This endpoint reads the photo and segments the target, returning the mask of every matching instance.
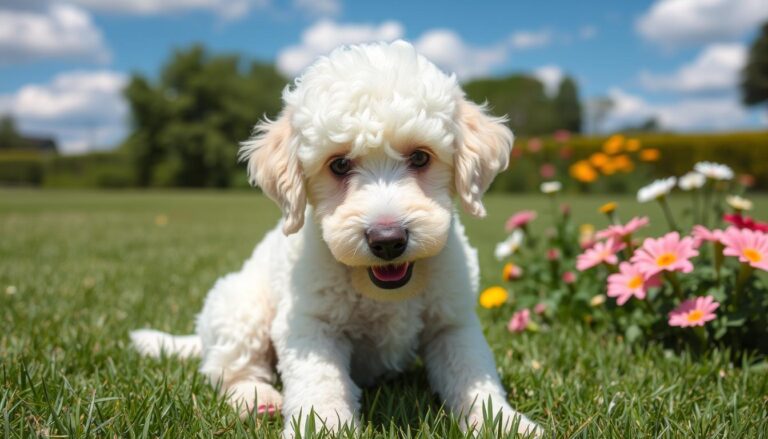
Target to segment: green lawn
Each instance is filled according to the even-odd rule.
[[[142,359],[130,349],[127,334],[130,329],[148,327],[188,334],[207,290],[219,275],[237,269],[279,214],[269,201],[252,192],[74,192],[0,191],[0,435],[15,436],[184,437],[238,436],[279,437],[280,421],[239,420],[196,371],[197,361]],[[731,364],[724,354],[716,352],[698,360],[664,351],[658,347],[631,348],[609,333],[588,331],[576,323],[557,323],[547,332],[511,335],[492,311],[480,310],[511,402],[547,428],[551,437],[768,437],[768,370]],[[363,414],[366,424],[365,437],[458,437],[457,424],[446,417],[427,387],[424,370],[417,366],[400,378],[365,392]],[[498,267],[492,256],[493,245],[503,237],[502,225],[507,216],[518,209],[533,208],[543,212],[535,225],[539,231],[548,223],[548,201],[540,196],[492,196],[486,201],[490,216],[485,220],[466,219],[471,241],[480,248],[485,285],[498,281]],[[569,197],[576,220],[604,224],[596,208],[609,197]],[[663,229],[657,205],[638,206],[629,198],[620,198],[620,214],[649,213],[658,230]],[[755,197],[759,217],[768,218],[768,197]],[[687,198],[671,200],[677,209],[688,204]]]

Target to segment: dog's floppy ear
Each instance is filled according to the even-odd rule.
[[[247,141],[242,143],[239,154],[241,161],[247,162],[247,169],[250,183],[261,188],[265,194],[279,205],[283,213],[284,219],[283,231],[286,235],[294,233],[301,229],[304,222],[304,215],[306,204],[306,194],[303,174],[296,150],[292,145],[293,137],[289,114],[284,111],[276,121],[264,120],[257,125],[251,138]]]
[[[507,118],[501,117],[494,117],[487,114],[487,108],[462,99],[458,107],[458,122],[460,129],[460,135],[457,139],[457,147],[454,157],[456,189],[464,207],[471,214],[478,217],[484,217],[486,213],[481,198],[497,174],[507,168],[514,137],[511,131],[505,124]]]

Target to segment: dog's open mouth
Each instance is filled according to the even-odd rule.
[[[411,277],[414,263],[409,262],[398,264],[392,264],[381,266],[368,267],[368,273],[371,280],[377,287],[384,289],[394,289],[399,288],[407,284]]]

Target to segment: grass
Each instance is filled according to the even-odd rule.
[[[198,361],[141,358],[129,348],[127,331],[145,326],[178,333],[189,333],[207,290],[218,276],[237,269],[279,214],[269,201],[250,192],[68,192],[0,191],[0,435],[7,437],[49,436],[54,437],[105,436],[116,437],[279,437],[282,421],[251,418],[241,422],[196,371]],[[630,347],[613,334],[588,330],[579,324],[563,322],[542,333],[508,334],[500,317],[488,310],[479,310],[512,404],[545,426],[552,437],[768,437],[768,370],[731,362],[727,353],[716,351],[698,359],[665,351],[658,346]],[[423,368],[416,366],[399,378],[363,393],[364,437],[461,437],[456,423],[445,414],[429,390]],[[492,256],[493,244],[502,238],[502,223],[510,212],[531,207],[543,213],[535,224],[539,230],[547,224],[548,201],[540,197],[492,196],[486,201],[490,216],[484,221],[465,219],[471,241],[479,247],[485,284],[498,282],[498,267]],[[596,209],[607,197],[568,198],[577,220],[603,224]],[[629,199],[619,198],[623,214],[648,212],[659,231],[663,223],[658,206],[638,206]],[[756,197],[757,217],[768,217],[768,197]],[[687,204],[687,199],[672,199],[677,210]]]

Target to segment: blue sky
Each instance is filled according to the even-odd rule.
[[[611,96],[615,107],[601,127],[604,132],[654,115],[666,128],[683,131],[749,129],[766,129],[765,109],[743,109],[738,102],[738,72],[761,22],[768,20],[768,3],[763,0],[709,0],[492,2],[299,0],[1,0],[0,5],[0,112],[14,114],[25,133],[56,135],[66,153],[116,145],[127,132],[128,110],[118,91],[132,72],[155,76],[173,48],[201,42],[215,51],[238,52],[249,58],[275,62],[286,75],[295,75],[311,60],[339,44],[404,37],[445,70],[456,72],[462,79],[524,71],[536,75],[552,88],[565,73],[576,77],[585,101],[601,96]]]

